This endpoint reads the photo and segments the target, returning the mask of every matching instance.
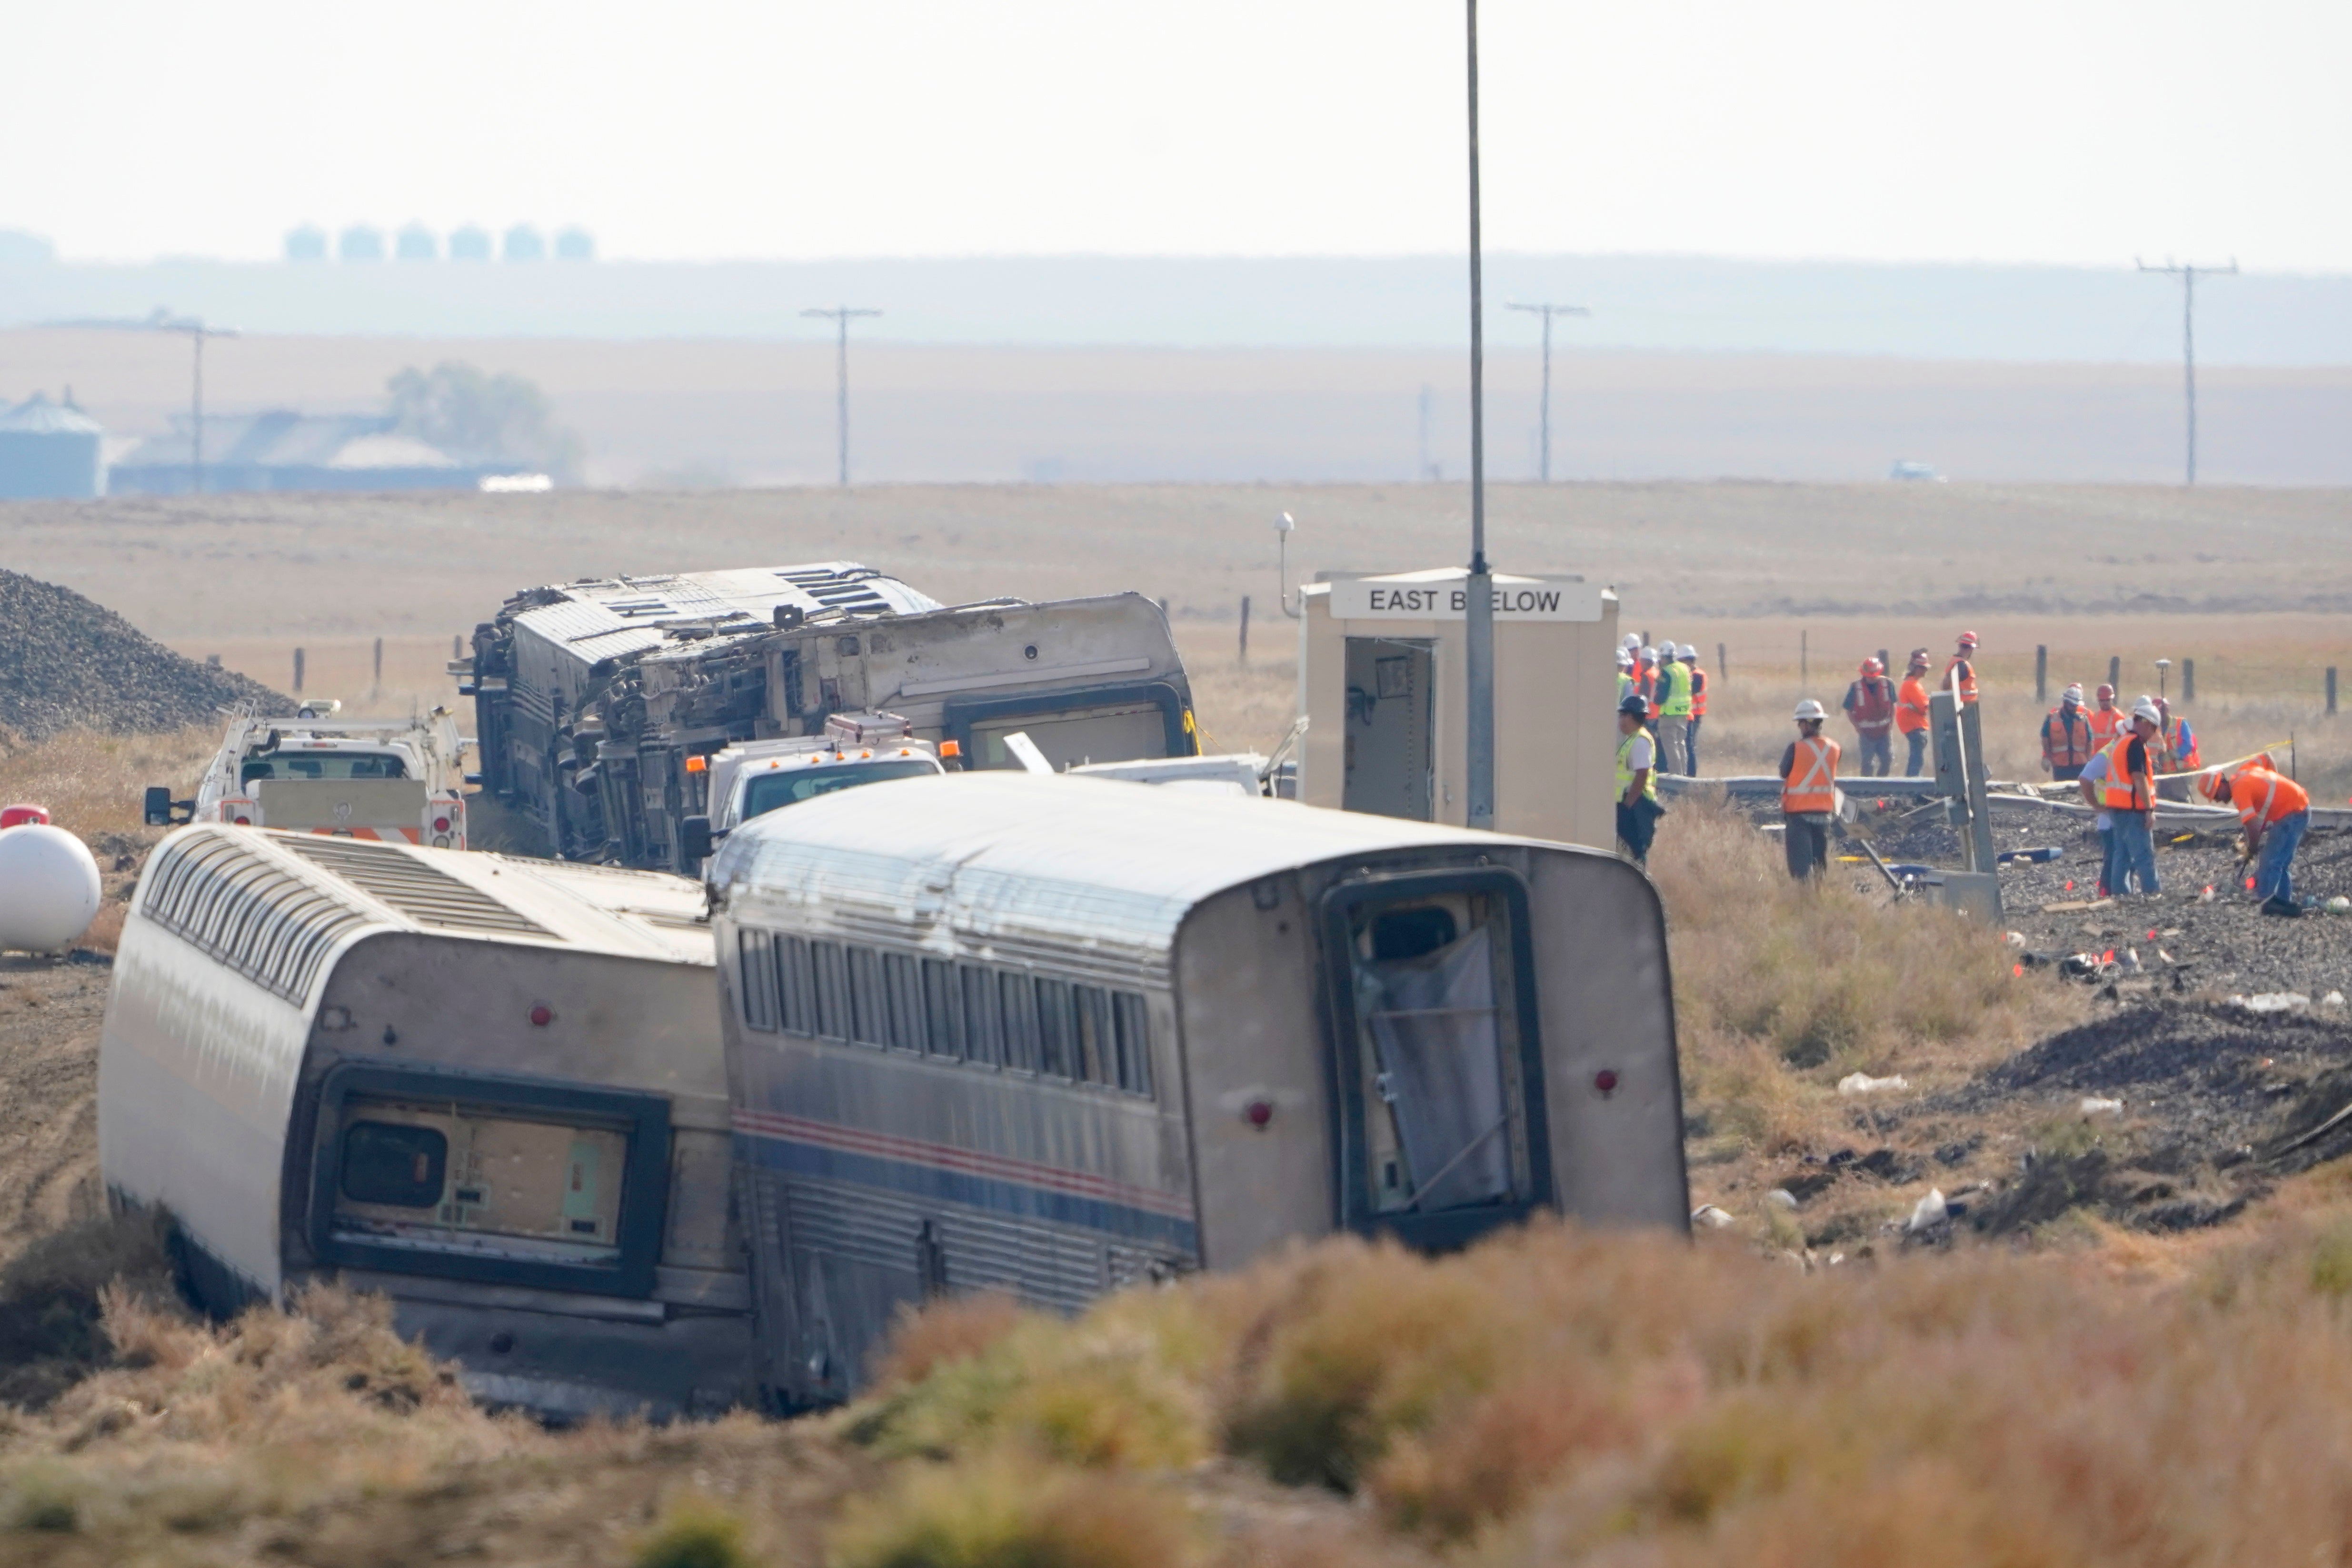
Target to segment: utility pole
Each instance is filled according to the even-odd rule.
[[[1470,391],[1472,540],[1465,585],[1465,673],[1468,704],[1465,724],[1468,826],[1492,830],[1495,821],[1494,636],[1492,576],[1485,548],[1483,420],[1483,321],[1476,11],[1478,0],[1465,0],[1466,20],[1471,365]]]
[[[804,309],[801,313],[804,318],[822,318],[835,321],[837,327],[837,389],[838,484],[845,489],[849,485],[849,439],[846,344],[849,323],[853,318],[877,317],[884,312],[877,309],[841,307]]]
[[[1590,316],[1591,311],[1585,307],[1548,303],[1532,304],[1509,302],[1507,309],[1540,314],[1542,321],[1542,362],[1540,414],[1539,482],[1549,484],[1551,447],[1549,413],[1551,366],[1552,320],[1555,315]]]
[[[2191,264],[2152,266],[2135,258],[2138,271],[2179,276],[2183,289],[2183,344],[2186,410],[2186,486],[2194,487],[2197,475],[2197,411],[2193,329],[2194,287],[2198,276],[2236,275],[2240,269],[2234,258],[2225,267],[2200,267]]]

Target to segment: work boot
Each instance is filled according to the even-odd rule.
[[[2298,918],[2305,912],[2300,906],[2293,902],[2274,896],[2260,905],[2259,910],[2262,914],[2284,918]]]

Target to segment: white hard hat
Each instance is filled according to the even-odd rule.
[[[1659,656],[1657,648],[1646,647],[1641,649],[1640,656],[1643,662],[1655,664],[1658,660]]]
[[[1826,711],[1817,700],[1807,699],[1801,701],[1795,709],[1794,717],[1798,720],[1826,720]]]
[[[2070,700],[2078,705],[2084,700],[2084,689],[2080,683],[2072,683],[2067,686],[2062,694],[2062,700]]]
[[[1628,633],[1622,638],[1622,646],[1629,651],[1636,649],[1641,646],[1641,639],[1639,634],[1633,633]]]
[[[2154,700],[2143,694],[2137,701],[2132,710],[2132,717],[2136,720],[2143,719],[2161,728],[2163,721],[2161,712]]]
[[[1698,653],[1693,645],[1683,644],[1679,647],[1677,657],[1681,659],[1696,659]]]

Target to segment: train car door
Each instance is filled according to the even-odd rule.
[[[1347,710],[1342,809],[1422,821],[1434,821],[1434,644],[1428,639],[1346,638]]]

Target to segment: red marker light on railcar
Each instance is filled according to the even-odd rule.
[[[1275,1113],[1275,1108],[1270,1100],[1260,1099],[1250,1101],[1244,1111],[1244,1118],[1252,1126],[1262,1130],[1270,1124]]]
[[[1612,1093],[1618,1084],[1618,1074],[1612,1069],[1603,1068],[1594,1074],[1593,1084],[1596,1090],[1605,1097]]]
[[[450,818],[445,816],[434,818],[433,828],[437,833],[445,833],[448,831],[450,826]]]
[[[536,1026],[545,1026],[551,1023],[553,1016],[551,1008],[543,1004],[533,1005],[529,1014],[530,1022]]]

